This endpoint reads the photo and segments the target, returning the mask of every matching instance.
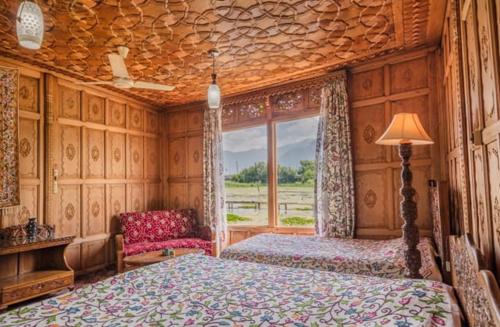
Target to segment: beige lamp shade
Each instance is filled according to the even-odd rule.
[[[377,144],[384,145],[391,145],[408,144],[421,145],[432,144],[434,143],[423,127],[417,114],[413,113],[399,113],[394,116],[389,126],[382,136],[376,141]]]

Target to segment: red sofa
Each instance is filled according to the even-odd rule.
[[[208,226],[198,226],[195,210],[191,209],[180,209],[176,210],[169,210],[142,212],[136,212],[122,213],[119,217],[122,233],[116,236],[117,264],[118,273],[124,270],[123,260],[126,256],[130,256],[146,252],[159,250],[167,248],[196,248],[203,249],[207,255],[216,255],[215,251],[216,247],[214,234]]]

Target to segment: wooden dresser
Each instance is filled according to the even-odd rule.
[[[38,236],[33,239],[28,239],[25,237],[18,237],[14,239],[4,239],[0,240],[0,309],[4,309],[9,305],[20,302],[49,293],[55,292],[68,287],[72,287],[74,282],[74,272],[67,264],[64,255],[67,246],[74,240],[74,236],[57,237],[53,236]]]

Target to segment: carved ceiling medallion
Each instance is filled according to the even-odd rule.
[[[218,59],[218,80],[226,95],[248,91],[287,81],[322,74],[343,64],[397,49],[414,47],[426,43],[429,20],[429,0],[410,5],[388,0],[369,1],[363,0],[337,2],[326,0],[305,1],[301,0],[235,1],[184,0],[168,1],[38,1],[45,16],[46,31],[41,49],[35,53],[20,47],[16,39],[15,19],[19,1],[2,1],[0,11],[2,53],[78,79],[111,81],[112,76],[106,54],[116,51],[116,46],[125,44],[131,49],[126,61],[131,78],[177,86],[173,92],[132,89],[119,91],[158,105],[186,103],[204,99],[210,75],[210,59],[206,52],[216,45],[221,53]]]

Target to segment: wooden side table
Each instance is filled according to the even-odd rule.
[[[68,265],[65,259],[64,253],[68,245],[73,242],[75,236],[69,236],[65,237],[53,237],[47,238],[39,237],[32,239],[21,238],[0,240],[0,309],[4,309],[9,305],[50,293],[58,291],[65,288],[72,287],[74,283],[74,272]]]
[[[122,260],[125,266],[125,271],[135,268],[157,263],[177,257],[189,254],[196,253],[204,253],[203,249],[189,248],[175,248],[174,251],[174,255],[170,256],[165,256],[162,254],[163,250],[148,252],[143,253],[126,257]]]

